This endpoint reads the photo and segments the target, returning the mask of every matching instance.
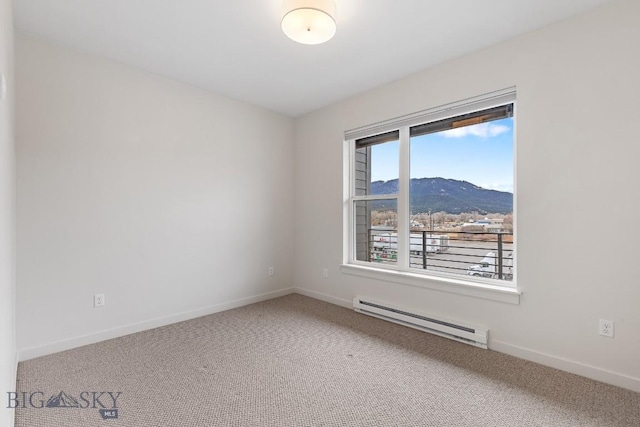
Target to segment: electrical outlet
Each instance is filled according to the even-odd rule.
[[[273,276],[274,274],[274,267],[269,267],[268,270],[268,274],[269,276]]]
[[[599,322],[599,333],[600,335],[612,338],[614,337],[614,321],[610,320],[600,319]]]
[[[103,294],[95,294],[94,297],[94,307],[104,307],[105,305],[105,295]]]
[[[328,277],[328,269],[326,268],[324,268],[322,272],[323,277],[326,277],[324,278]]]

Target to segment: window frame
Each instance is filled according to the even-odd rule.
[[[345,180],[344,243],[342,272],[370,278],[467,295],[510,303],[518,304],[521,293],[518,289],[517,246],[516,180],[517,136],[515,119],[513,148],[514,156],[513,231],[513,259],[514,273],[513,280],[506,284],[494,279],[468,277],[463,275],[442,273],[431,270],[421,271],[410,267],[409,237],[410,233],[410,202],[409,198],[410,182],[410,131],[411,127],[488,109],[507,104],[513,104],[513,117],[516,118],[516,89],[512,87],[389,120],[355,129],[345,132],[344,156],[345,162]],[[380,264],[357,260],[355,231],[355,202],[368,200],[397,199],[397,260],[394,265]],[[356,139],[371,137],[393,131],[399,131],[399,186],[397,194],[356,196],[355,171]]]

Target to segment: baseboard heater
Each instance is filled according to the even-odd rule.
[[[353,301],[353,307],[355,311],[368,315],[416,329],[444,337],[481,348],[488,349],[488,330],[430,316],[410,312],[366,299],[356,297]]]

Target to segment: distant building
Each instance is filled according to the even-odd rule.
[[[503,219],[490,219],[486,218],[484,219],[475,221],[475,222],[464,223],[461,228],[461,231],[480,231],[480,226],[483,231],[490,233],[498,233],[502,231],[503,227]]]

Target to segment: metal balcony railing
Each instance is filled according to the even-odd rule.
[[[411,230],[409,245],[410,268],[511,281],[514,275],[513,254],[513,234],[508,232],[462,231],[447,231]],[[369,261],[391,264],[396,263],[398,250],[397,229],[369,229],[367,245],[369,254]]]

